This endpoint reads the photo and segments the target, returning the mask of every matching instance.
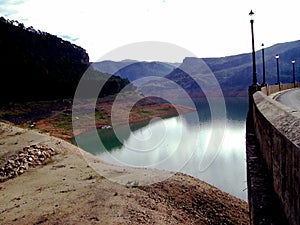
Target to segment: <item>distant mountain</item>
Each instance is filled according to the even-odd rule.
[[[211,69],[219,81],[223,90],[224,90],[225,94],[238,95],[246,91],[249,85],[252,84],[252,76],[253,72],[252,67],[252,55],[249,53],[235,56],[220,58],[208,58],[204,60]],[[284,83],[292,82],[292,66],[291,61],[294,59],[300,63],[300,41],[293,41],[295,42],[290,42],[278,44],[265,49],[266,82],[269,84],[275,84],[277,77],[277,69],[275,55],[279,54],[280,57],[279,61],[280,81]],[[262,83],[262,75],[263,71],[262,60],[262,51],[260,50],[256,52],[256,62],[258,83]],[[298,63],[296,71],[300,72]]]
[[[138,62],[131,64],[123,68],[122,68],[115,73],[113,74],[123,78],[127,78],[129,81],[133,81],[142,78],[150,76],[154,76],[163,77],[170,73],[170,72],[174,70],[175,66],[167,63],[159,62]]]
[[[174,62],[162,62],[168,64],[174,67],[175,68],[179,67],[181,64],[182,63]]]
[[[246,96],[247,92],[248,86],[252,84],[252,54],[250,53],[232,56],[216,58],[192,58],[194,57],[185,58],[179,69],[173,71],[165,77],[178,83],[183,87],[187,88],[188,92],[194,94],[198,92],[200,96],[203,94],[199,88],[194,85],[192,85],[191,76],[195,78],[202,83],[208,81],[210,74],[214,75],[219,83],[225,96]],[[291,62],[294,58],[296,61],[296,75],[300,81],[300,41],[293,41],[295,42],[290,42],[278,44],[265,49],[266,81],[270,84],[276,83],[277,71],[275,56],[278,53],[280,57],[279,61],[280,73],[280,81],[284,83],[291,82],[292,80],[292,66]],[[257,66],[258,82],[262,83],[262,52],[260,50],[256,52],[256,62]],[[185,75],[189,73],[189,77]],[[160,88],[163,86],[160,83]],[[183,70],[186,74],[182,73]],[[153,84],[151,84],[153,89]]]
[[[300,81],[300,40],[296,41],[277,44],[271,47],[265,49],[266,73],[266,79],[268,83],[273,84],[276,82],[277,72],[275,56],[277,53],[280,56],[279,61],[280,76],[281,82],[286,83],[292,81],[292,66],[291,61],[295,59],[296,60],[295,71],[298,76],[298,81]],[[258,79],[261,84],[262,81],[262,57],[261,50],[256,53]]]
[[[110,74],[114,74],[119,70],[129,65],[138,62],[134,60],[128,60],[116,61],[106,60],[104,61],[96,62],[92,63],[92,66],[96,69],[101,72]]]
[[[252,53],[239,54],[239,55],[211,58],[203,58],[189,57],[185,58],[181,64],[164,62],[148,62],[126,61],[117,62],[109,61],[100,62],[96,68],[102,68],[100,71],[111,73],[117,70],[114,74],[132,81],[143,77],[152,76],[157,76],[164,77],[176,83],[188,92],[192,97],[203,97],[204,94],[202,89],[206,87],[211,90],[205,90],[205,94],[220,95],[216,91],[219,84],[225,96],[247,96],[248,90],[248,86],[252,84]],[[300,41],[294,41],[274,45],[265,49],[266,81],[270,84],[275,84],[277,77],[277,71],[275,55],[279,53],[280,81],[283,83],[292,82],[292,67],[291,60],[296,59],[296,75],[299,82],[300,80]],[[150,81],[139,90],[142,92],[156,91],[163,92],[164,87],[169,93],[176,94],[170,91],[170,83],[159,80],[160,81]],[[256,51],[256,62],[258,83],[262,83],[262,50]],[[218,85],[212,80],[211,75],[216,78]],[[196,83],[201,83],[202,88]]]
[[[0,88],[0,104],[14,101],[43,100],[48,100],[66,98],[72,98],[74,94],[80,79],[89,66],[89,57],[84,49],[76,45],[50,34],[45,32],[35,30],[31,27],[26,28],[23,24],[13,20],[7,20],[1,16],[0,21],[0,28],[1,32],[0,39],[0,47],[1,85],[6,88]],[[113,77],[106,86],[105,91],[102,91],[102,95],[114,94],[122,88],[129,81],[117,77]],[[104,76],[101,72],[93,71],[99,77]]]
[[[187,80],[181,79],[181,86],[186,86],[185,82],[190,84],[193,79],[200,83],[202,87],[206,87],[206,93],[214,95],[220,96],[220,93],[215,92],[220,86],[224,96],[247,96],[247,92],[248,88],[252,81],[252,61],[251,54],[241,54],[241,55],[218,58],[185,58],[183,62],[179,68],[184,71],[190,76]],[[187,89],[188,93],[193,93],[197,97],[203,97],[203,90],[195,88]],[[173,73],[167,76],[168,78],[177,82],[178,80],[177,75]]]

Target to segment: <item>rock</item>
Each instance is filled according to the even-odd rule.
[[[27,171],[29,168],[29,167],[28,163],[25,163],[24,166]]]
[[[127,188],[133,187],[131,188],[137,188],[139,184],[139,182],[137,181],[128,181],[126,185]]]
[[[13,164],[14,164],[14,160],[8,160],[8,162],[6,163]]]
[[[19,151],[17,155],[15,155],[8,160],[2,168],[0,168],[0,182],[3,182],[7,180],[15,177],[22,174],[31,167],[34,167],[38,165],[41,165],[43,161],[44,161],[48,158],[50,158],[56,154],[58,153],[52,148],[49,148],[46,146],[30,145],[32,146],[27,146],[22,149],[24,150]]]

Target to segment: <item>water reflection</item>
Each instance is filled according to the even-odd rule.
[[[246,183],[246,164],[245,141],[245,123],[242,121],[236,121],[228,120],[223,140],[221,147],[221,150],[213,162],[205,171],[201,171],[197,169],[202,156],[202,151],[196,151],[191,159],[187,165],[183,168],[182,172],[186,173],[193,176],[205,181],[219,188],[224,191],[236,196],[242,199],[247,200]],[[204,124],[201,136],[204,138],[207,136],[211,129]]]
[[[166,119],[162,121],[155,121],[144,127],[131,133],[128,139],[124,141],[122,147],[113,149],[109,152],[102,152],[96,155],[107,161],[120,165],[125,165],[135,167],[157,168],[166,170],[179,171],[191,157],[196,149],[199,136],[199,126],[190,127],[182,117],[176,117],[174,118]]]
[[[134,151],[131,149],[143,149],[144,145],[142,147],[140,141],[132,139],[131,136],[125,141],[122,147],[113,148],[111,152],[100,152],[96,154],[104,160],[119,165],[126,165],[140,167],[151,167],[165,170],[180,171],[205,181],[229,193],[246,200],[247,194],[244,190],[246,186],[245,161],[246,161],[245,148],[245,122],[228,120],[223,140],[221,145],[221,149],[216,157],[206,170],[202,171],[199,168],[204,155],[211,153],[206,150],[211,133],[216,127],[212,128],[209,122],[203,123],[198,126],[191,126],[184,120],[177,118],[172,118],[164,121],[166,129],[170,129],[167,136],[164,139],[162,143],[155,143],[155,148],[151,151],[146,152],[140,151]],[[148,135],[149,130],[157,130],[158,123],[153,123],[130,134],[140,136]],[[147,143],[150,145],[154,143]]]
[[[243,99],[226,100],[227,108],[227,118],[221,118],[212,124],[209,118],[209,105],[201,104],[201,111],[187,114],[183,116],[157,121],[152,121],[131,126],[132,132],[122,134],[122,141],[116,138],[112,129],[100,130],[99,135],[104,145],[108,149],[101,149],[93,144],[92,138],[88,134],[83,134],[79,138],[84,139],[84,149],[98,156],[104,160],[115,164],[136,167],[156,168],[165,170],[180,171],[205,181],[225,191],[242,199],[247,200],[246,183],[246,166],[245,143],[245,121],[247,109],[247,102]],[[213,152],[208,147],[210,140],[214,140],[212,136],[219,129],[222,134],[222,140],[216,140],[221,143],[220,150],[217,155],[211,163],[209,162],[208,167],[201,167]],[[122,127],[118,127],[118,132],[122,132]],[[224,131],[224,120],[226,120],[226,126]],[[215,148],[219,147],[217,142]]]

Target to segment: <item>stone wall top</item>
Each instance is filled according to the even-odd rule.
[[[267,96],[263,92],[259,91],[253,95],[255,105],[264,116],[273,126],[275,128],[294,144],[300,149],[300,112],[296,111],[296,110],[282,104]]]

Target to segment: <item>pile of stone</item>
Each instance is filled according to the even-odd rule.
[[[0,168],[0,182],[15,177],[22,174],[31,167],[35,167],[42,164],[46,163],[47,159],[49,159],[53,156],[57,154],[57,152],[52,148],[46,147],[48,146],[31,145],[31,146],[24,147],[23,150],[19,151],[18,153],[8,160],[2,168]]]

